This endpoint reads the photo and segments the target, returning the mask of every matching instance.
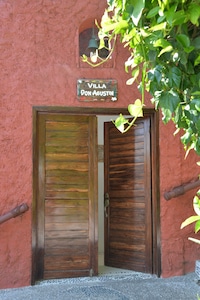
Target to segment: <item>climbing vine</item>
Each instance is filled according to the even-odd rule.
[[[123,115],[120,115],[115,122],[118,129],[123,132],[133,125],[137,117],[142,115],[142,110],[145,103],[145,91],[149,92],[152,96],[152,101],[157,109],[161,109],[163,122],[168,123],[171,119],[176,127],[175,132],[182,131],[181,140],[187,152],[192,149],[200,156],[200,28],[199,24],[200,16],[200,0],[153,0],[149,1],[141,0],[107,0],[108,6],[103,15],[99,28],[100,48],[105,46],[104,43],[105,38],[109,39],[111,45],[118,35],[122,44],[129,49],[130,55],[127,61],[125,61],[125,71],[130,73],[130,78],[126,83],[130,85],[136,82],[141,93],[141,99],[130,99],[129,112],[134,117],[132,121],[127,120]],[[84,61],[88,60],[85,56]]]

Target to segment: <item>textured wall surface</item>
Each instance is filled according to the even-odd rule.
[[[0,244],[0,288],[17,287],[30,284],[31,270],[31,215],[32,193],[32,106],[74,106],[125,107],[140,96],[135,86],[126,86],[125,82],[130,76],[124,72],[124,61],[129,55],[122,46],[118,45],[112,60],[111,67],[91,68],[80,63],[78,44],[79,27],[88,19],[100,19],[107,1],[72,0],[74,1],[38,0],[33,1],[27,0],[0,0],[0,125],[0,156],[1,160],[0,185],[0,216],[20,204],[26,202],[30,207],[29,211],[24,214],[1,225]],[[179,230],[181,222],[193,212],[191,199],[194,193],[189,192],[185,195],[167,202],[163,197],[163,193],[198,176],[198,171],[195,163],[197,159],[191,156],[184,161],[184,152],[178,138],[172,135],[174,130],[173,126],[160,124],[160,149],[161,224],[162,276],[170,276],[189,272],[194,270],[194,262],[198,255],[198,247],[187,241],[187,236],[193,229]],[[112,78],[118,80],[118,101],[114,103],[79,103],[76,96],[76,83],[78,78]]]
[[[191,236],[195,237],[194,230],[194,226],[192,225],[180,230],[181,223],[188,217],[194,214],[192,200],[198,188],[192,190],[185,193],[185,194],[167,201],[163,198],[164,192],[172,190],[173,188],[195,180],[198,176],[199,168],[196,163],[200,158],[193,154],[191,152],[185,160],[185,154],[183,146],[180,142],[179,135],[173,137],[174,128],[174,124],[163,125],[161,122],[160,127],[160,182],[161,228],[161,252],[162,257],[161,261],[162,269],[162,277],[168,277],[174,275],[182,275],[194,271],[195,260],[199,258],[199,253],[200,247],[187,239],[187,237]]]

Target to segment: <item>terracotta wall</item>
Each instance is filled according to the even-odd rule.
[[[19,0],[0,1],[0,124],[0,155],[1,159],[0,186],[0,216],[25,201],[30,207],[29,211],[24,214],[1,225],[0,244],[0,288],[18,287],[30,284],[31,268],[31,214],[32,192],[32,106],[74,106],[125,107],[139,96],[136,86],[127,87],[125,83],[130,76],[124,72],[124,59],[128,57],[127,50],[118,44],[110,66],[93,69],[80,63],[78,52],[78,39],[79,29],[86,20],[100,18],[107,1],[90,0],[59,1],[51,0],[37,1]],[[198,247],[187,241],[188,229],[181,231],[179,229],[181,221],[192,213],[191,199],[194,193],[188,192],[185,196],[166,202],[163,197],[164,192],[197,176],[198,171],[195,165],[196,156],[184,161],[184,152],[178,138],[172,135],[174,128],[170,125],[164,126],[160,121],[160,141],[161,227],[162,276],[170,276],[187,272],[194,270],[194,262],[198,255]],[[80,103],[76,96],[76,82],[78,78],[112,78],[118,80],[118,92],[119,98],[116,103]]]
[[[192,203],[193,198],[198,188],[192,190],[185,193],[185,194],[167,201],[163,198],[164,192],[169,191],[173,188],[192,181],[198,177],[199,171],[199,167],[195,164],[200,158],[191,152],[185,160],[185,152],[179,138],[180,134],[174,137],[174,125],[171,123],[164,126],[161,122],[160,127],[160,181],[161,227],[161,254],[162,276],[166,277],[185,274],[194,271],[195,265],[195,260],[199,259],[200,247],[187,239],[190,236],[197,238],[194,233],[194,226],[192,225],[180,230],[181,223],[188,217],[194,214]]]

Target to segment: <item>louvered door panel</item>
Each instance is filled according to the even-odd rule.
[[[121,134],[112,123],[105,123],[105,192],[109,193],[110,201],[107,211],[109,217],[105,217],[105,264],[110,266],[124,268],[144,272],[152,272],[152,236],[151,213],[151,167],[150,139],[149,135],[150,129],[150,124],[149,119],[144,118],[137,121],[136,126],[133,126],[126,134]]]
[[[96,121],[95,117],[59,115],[50,114],[40,116],[40,124],[44,126],[39,136],[40,140],[39,156],[41,156],[39,169],[40,171],[39,177],[41,177],[43,184],[39,184],[39,205],[42,211],[37,211],[40,216],[39,225],[40,236],[38,244],[43,248],[43,259],[40,258],[40,265],[43,269],[43,279],[85,276],[97,273],[97,263],[94,258],[97,256],[96,249],[97,238],[95,228],[95,214],[97,187],[96,181],[97,177],[96,172]]]

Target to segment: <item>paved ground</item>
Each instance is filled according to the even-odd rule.
[[[141,300],[145,299],[152,300],[158,300],[162,299],[167,300],[198,300],[197,295],[200,294],[200,286],[198,283],[198,279],[196,274],[192,273],[185,276],[176,277],[165,279],[158,278],[147,274],[135,273],[133,274],[126,274],[102,276],[87,278],[80,278],[45,281],[33,286],[15,289],[8,289],[0,290],[0,300],[99,300],[97,299],[106,300]]]

